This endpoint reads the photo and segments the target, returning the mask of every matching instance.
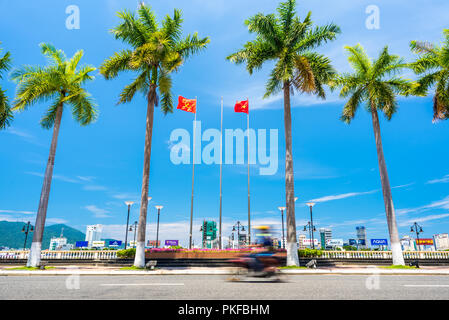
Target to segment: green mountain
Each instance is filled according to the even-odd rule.
[[[0,247],[5,247],[17,249],[22,249],[24,244],[25,234],[22,232],[22,228],[27,225],[22,222],[16,222],[0,221]],[[51,237],[59,237],[61,233],[63,227],[63,236],[68,239],[68,243],[74,243],[77,241],[84,241],[85,237],[84,233],[78,230],[63,224],[57,224],[53,225],[45,226],[42,249],[48,249]],[[27,248],[30,248],[32,240],[33,232],[28,233]]]

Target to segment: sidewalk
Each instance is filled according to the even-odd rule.
[[[58,275],[71,275],[75,274],[84,275],[222,275],[233,274],[236,268],[168,268],[152,270],[122,270],[117,267],[106,267],[82,266],[59,266],[46,270],[11,270],[12,266],[0,266],[0,276],[27,275],[47,275],[51,276]],[[378,274],[385,275],[449,275],[449,267],[422,267],[419,269],[391,269],[374,266],[363,267],[359,266],[339,266],[339,267],[308,269],[282,269],[280,273],[291,275],[321,275],[325,274],[342,275],[346,274],[357,275],[357,274],[364,275]]]

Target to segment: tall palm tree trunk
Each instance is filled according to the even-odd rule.
[[[372,104],[371,109],[372,119],[377,151],[381,181],[382,188],[385,207],[391,245],[393,265],[405,265],[405,264],[399,239],[397,226],[391,191],[383,150],[381,136],[378,114],[377,109]]]
[[[152,135],[154,111],[154,107],[156,92],[156,87],[153,83],[150,87],[147,98],[148,101],[147,108],[146,129],[144,155],[144,164],[142,185],[140,215],[138,227],[136,251],[134,263],[135,267],[143,268],[145,265],[145,245],[146,225],[148,201],[149,179]]]
[[[33,238],[30,252],[28,257],[27,264],[28,267],[39,267],[41,259],[41,252],[43,235],[47,211],[54,165],[58,137],[62,116],[63,106],[61,103],[57,110],[54,125],[51,145],[42,187],[38,210],[35,225],[35,230],[33,234]]]
[[[286,210],[287,230],[287,266],[299,266],[299,262],[297,245],[295,213],[294,188],[294,173],[293,168],[292,145],[291,113],[290,96],[290,84],[288,81],[284,81],[284,117],[285,137],[286,145],[285,168],[286,196],[286,204],[287,212]]]

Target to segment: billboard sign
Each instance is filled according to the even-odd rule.
[[[109,246],[120,246],[122,245],[122,241],[114,240],[113,241],[109,241]]]
[[[92,241],[92,247],[104,247],[105,245],[105,241]]]
[[[326,245],[329,246],[343,246],[343,239],[330,239],[326,241]]]
[[[179,246],[179,240],[165,240],[165,246]]]
[[[349,239],[349,245],[351,245],[352,246],[357,244],[357,241],[354,239]]]
[[[417,245],[433,245],[434,243],[433,239],[431,238],[427,238],[429,239],[417,239],[416,242]]]
[[[387,246],[388,244],[388,240],[386,239],[371,239],[371,245],[374,246],[379,245],[383,245]]]
[[[366,240],[364,239],[358,239],[358,244],[361,245],[366,245]]]
[[[79,248],[88,247],[88,241],[76,241],[75,246],[75,247]]]
[[[311,239],[307,239],[306,238],[302,239],[302,244],[305,246],[310,246],[312,242]],[[313,239],[314,241],[313,240],[314,245],[318,245],[318,241],[317,239]]]
[[[159,247],[160,245],[160,241],[159,239],[156,244],[156,241],[157,240],[148,240],[147,242],[147,246],[152,247],[157,247],[155,246]]]

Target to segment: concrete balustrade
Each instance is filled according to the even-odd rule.
[[[117,251],[89,251],[41,251],[41,259],[46,260],[106,260],[117,259]],[[22,251],[0,251],[0,260],[15,260],[28,259],[29,251]]]
[[[46,260],[110,260],[117,259],[117,251],[93,251],[81,250],[79,251],[42,251],[41,255],[41,259]],[[322,256],[319,258],[328,259],[392,259],[391,251],[322,251]],[[418,259],[449,260],[449,251],[404,251],[403,254],[405,259]],[[29,251],[21,251],[0,251],[0,260],[19,260],[28,258]]]

